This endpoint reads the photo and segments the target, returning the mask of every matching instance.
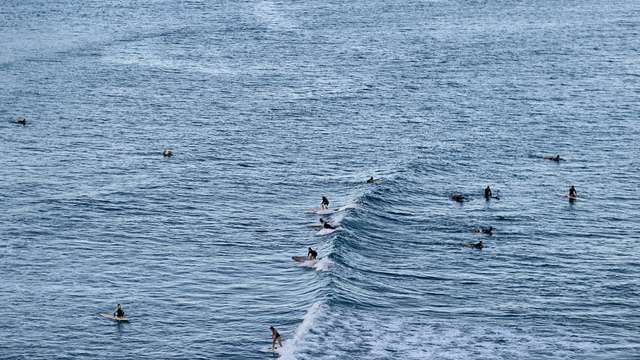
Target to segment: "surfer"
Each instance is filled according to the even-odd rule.
[[[308,251],[307,260],[316,260],[318,254],[317,253],[317,252],[310,247],[309,246]]]
[[[329,200],[324,196],[322,196],[321,205],[320,203],[320,208],[323,210],[328,209],[329,205]]]
[[[488,184],[484,190],[484,196],[486,200],[489,200],[492,196],[492,191],[489,185]]]
[[[325,221],[323,222],[322,222],[324,230],[325,229],[334,229],[337,227],[335,227],[328,222],[329,221]]]
[[[16,116],[16,123],[24,126],[26,125],[26,119],[23,117],[22,116],[18,116],[17,118]]]
[[[372,175],[367,181],[367,183],[374,183],[375,181],[375,180]]]
[[[569,197],[572,198],[577,198],[577,193],[574,185],[572,185],[569,190]]]
[[[494,233],[492,232],[496,229],[491,226],[487,228],[483,227],[481,227],[479,228],[474,230],[475,233],[481,233],[490,235]]]
[[[478,243],[468,243],[464,245],[466,247],[478,249],[482,249],[483,247],[483,241],[479,241]]]
[[[123,309],[121,305],[122,304],[117,304],[117,307],[113,314],[114,316],[115,317],[120,318],[124,317],[125,314]]]
[[[464,202],[465,198],[464,195],[458,194],[454,194],[450,196],[451,199],[458,202]]]
[[[565,159],[562,159],[559,154],[555,155],[557,156],[544,156],[544,159],[549,160],[555,161],[558,162]]]
[[[171,157],[172,155],[172,150],[168,148],[165,148],[163,151],[163,156],[166,157]]]
[[[281,348],[282,346],[282,340],[281,336],[275,328],[276,327],[270,326],[270,329],[272,333],[272,350],[275,350],[275,345],[277,341],[279,345]]]

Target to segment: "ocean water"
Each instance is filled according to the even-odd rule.
[[[636,359],[640,357],[640,141],[640,2],[634,1],[306,1],[5,1],[0,5],[0,253],[0,359],[270,359],[270,324],[285,338],[282,359]],[[340,210],[329,218],[340,230],[322,237],[308,225],[319,218],[303,211],[318,205],[323,194]],[[119,325],[96,316],[112,310],[120,302],[132,321]],[[318,248],[320,262],[297,265],[289,257],[305,254],[308,246]],[[501,198],[485,202],[481,191],[488,183]],[[562,197],[575,184],[580,198],[572,204]],[[492,237],[472,233],[480,225],[498,229]],[[486,246],[482,251],[461,246],[481,239]],[[463,205],[448,199],[453,192],[467,195]],[[567,160],[559,163],[541,159],[556,152]],[[174,157],[162,158],[163,147],[173,148]],[[14,123],[15,116],[27,117],[26,127]],[[370,175],[382,179],[373,185],[364,182]]]

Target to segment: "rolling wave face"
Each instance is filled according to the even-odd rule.
[[[514,216],[506,202],[485,202],[478,188],[473,200],[462,205],[448,200],[445,189],[422,189],[417,171],[413,176],[390,179],[359,192],[349,202],[358,205],[341,215],[344,229],[327,240],[332,243],[330,278],[327,301],[323,311],[315,317],[315,324],[296,344],[295,356],[299,359],[340,358],[343,353],[361,359],[490,358],[563,358],[578,353],[600,357],[607,349],[606,343],[615,343],[622,334],[616,322],[604,321],[604,314],[612,315],[609,301],[594,301],[593,295],[605,296],[611,276],[621,269],[600,267],[597,273],[591,272],[593,264],[584,266],[575,261],[581,248],[571,246],[585,241],[584,234],[560,228],[528,234],[516,229],[535,227],[540,218],[529,216]],[[498,228],[498,232],[492,236],[473,234],[473,227],[490,224]],[[464,242],[483,240],[488,247],[481,251],[463,247]],[[588,277],[592,290],[584,292],[586,284],[575,280]],[[626,350],[614,348],[620,354]],[[553,242],[562,237],[564,242]]]

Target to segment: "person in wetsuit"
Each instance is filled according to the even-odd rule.
[[[577,196],[577,192],[574,185],[572,185],[569,190],[569,197],[576,198]]]
[[[276,327],[270,326],[270,329],[272,333],[272,350],[275,350],[275,345],[277,341],[279,345],[281,348],[282,346],[282,340],[281,336],[275,328]]]
[[[320,205],[321,209],[328,209],[329,204],[329,200],[324,196],[322,196],[321,204]]]
[[[488,184],[484,190],[484,196],[486,200],[489,200],[492,196],[492,191],[489,185]]]
[[[308,248],[308,252],[307,259],[310,260],[316,260],[318,254],[317,253],[317,252],[310,247]]]
[[[125,314],[123,309],[121,305],[122,304],[117,304],[117,307],[113,314],[115,318],[116,317],[120,317],[118,318],[124,317]]]
[[[372,175],[367,181],[367,183],[374,183],[375,180],[374,179]]]
[[[323,228],[326,229],[335,229],[335,227],[328,222],[326,221],[324,222],[323,223]]]

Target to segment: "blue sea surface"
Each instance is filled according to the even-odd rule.
[[[270,325],[275,326],[285,339],[281,359],[640,359],[640,3],[636,1],[496,1],[353,0],[343,1],[5,0],[0,7],[0,305],[0,359],[272,359]],[[321,236],[311,225],[320,219],[304,210],[318,206],[323,194],[338,212],[325,217],[340,229]],[[96,315],[112,311],[121,302],[131,322],[118,324]],[[290,256],[306,255],[308,246],[318,250],[319,262],[296,264]],[[570,203],[563,195],[575,184],[579,200]],[[474,234],[474,228],[495,226],[495,235]],[[499,197],[486,202],[482,194],[488,184]],[[466,195],[462,204],[448,199],[454,192]],[[462,246],[483,240],[482,251]],[[557,154],[566,161],[546,161],[543,156]],[[27,118],[26,126],[15,124],[16,115]],[[164,147],[173,149],[173,157],[162,157]],[[368,185],[369,175],[382,180]]]

